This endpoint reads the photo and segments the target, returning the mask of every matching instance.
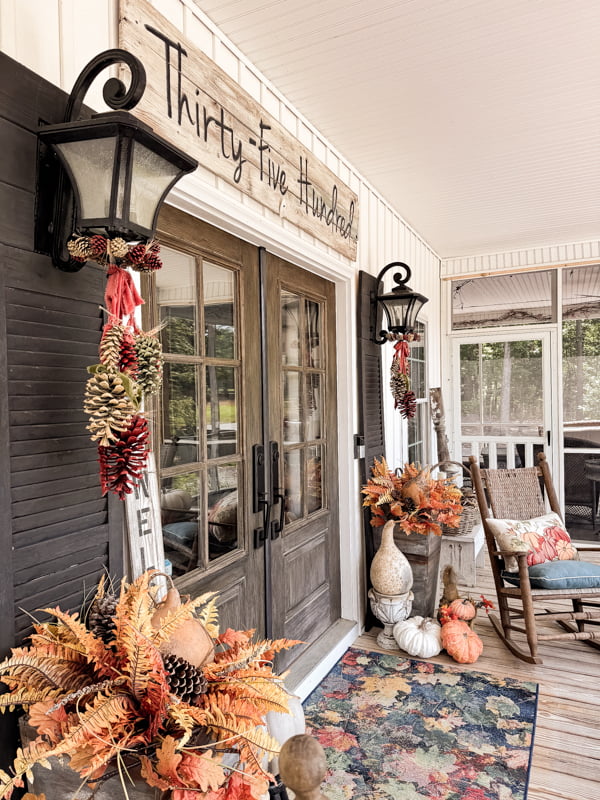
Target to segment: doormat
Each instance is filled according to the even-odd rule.
[[[316,737],[325,749],[329,769],[322,790],[327,799],[366,798],[381,800],[419,800],[424,797],[439,800],[525,800],[532,754],[538,691],[537,684],[466,671],[396,656],[351,648],[304,703],[308,733]]]

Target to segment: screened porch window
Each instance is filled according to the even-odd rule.
[[[499,326],[550,323],[556,319],[553,309],[555,270],[532,272],[456,280],[452,282],[452,330],[475,329]]]

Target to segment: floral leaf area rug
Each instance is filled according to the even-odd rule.
[[[419,800],[424,797],[439,800],[526,800],[537,704],[537,684],[516,681],[386,654],[364,651],[352,648],[304,702],[308,733],[315,736],[325,749],[329,768],[322,790],[327,799],[368,798],[375,800]]]

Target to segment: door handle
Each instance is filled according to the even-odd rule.
[[[254,444],[252,450],[253,490],[253,513],[259,513],[262,509],[263,515],[263,527],[254,530],[254,547],[259,549],[267,538],[270,526],[271,504],[266,488],[265,455],[263,444]]]
[[[272,539],[278,538],[284,527],[285,497],[283,489],[280,485],[280,455],[278,442],[272,440],[269,445],[270,451],[271,481],[273,506],[279,503],[279,518],[271,522],[270,534]]]

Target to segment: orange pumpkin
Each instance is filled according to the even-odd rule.
[[[452,658],[459,663],[475,663],[483,651],[483,644],[480,638],[468,625],[464,620],[452,620],[443,625],[441,634],[443,647]]]
[[[215,652],[213,640],[206,629],[198,619],[191,618],[181,624],[166,643],[161,648],[161,652],[182,658],[197,667],[213,661]],[[180,595],[176,588],[172,587],[167,593],[163,601],[158,606],[152,617],[152,624],[154,628],[159,629],[168,614],[177,609],[181,603]]]
[[[477,608],[469,598],[458,598],[451,602],[449,606],[449,610],[454,613],[457,619],[462,620],[469,621],[474,619],[477,613]]]

